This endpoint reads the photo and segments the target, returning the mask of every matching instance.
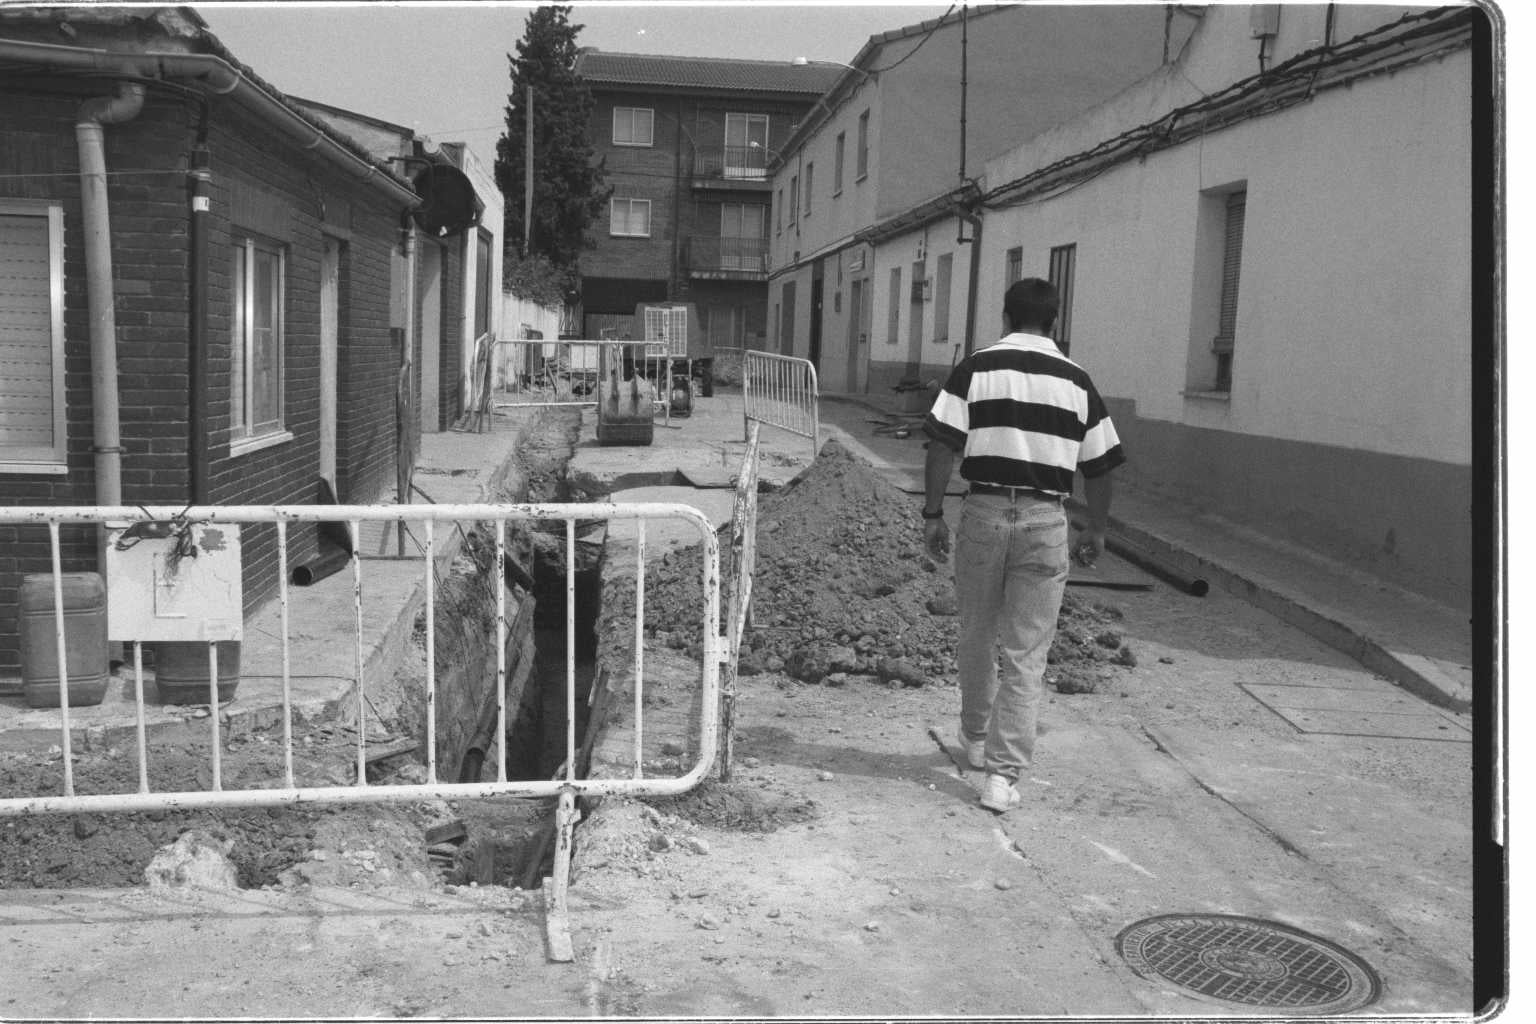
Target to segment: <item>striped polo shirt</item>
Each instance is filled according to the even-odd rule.
[[[1061,495],[1072,494],[1074,473],[1079,470],[1089,479],[1104,474],[1126,460],[1103,402],[1086,371],[1062,354],[1050,338],[1017,331],[962,360],[952,373],[924,421],[924,431],[929,438],[964,454],[959,473],[972,483],[1031,488]]]

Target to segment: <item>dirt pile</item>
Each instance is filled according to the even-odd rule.
[[[738,670],[744,675],[780,671],[806,682],[837,686],[863,680],[903,687],[955,682],[957,625],[951,568],[928,557],[923,547],[918,501],[881,477],[872,466],[835,441],[828,441],[811,468],[785,489],[760,499],[751,627],[744,638]],[[1047,681],[1063,693],[1093,692],[1117,670],[1134,666],[1134,656],[1115,628],[1121,613],[1112,607],[1080,599],[1068,591],[1050,654]],[[698,656],[699,554],[696,546],[669,554],[647,575],[646,627],[657,639]],[[619,587],[618,601],[632,607],[632,584]],[[729,551],[729,527],[721,535],[722,558]]]

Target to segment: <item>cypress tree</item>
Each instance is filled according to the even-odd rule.
[[[582,26],[569,23],[570,6],[542,6],[529,13],[523,38],[516,44],[516,56],[508,55],[511,71],[511,90],[505,110],[506,130],[498,141],[494,176],[505,198],[505,242],[508,267],[529,257],[542,257],[554,265],[569,296],[579,291],[579,255],[595,244],[587,233],[589,225],[602,214],[611,189],[604,187],[602,166],[594,164],[588,126],[594,102],[588,89],[575,73],[576,37]],[[523,253],[527,92],[530,85],[534,93],[532,221],[527,252]]]

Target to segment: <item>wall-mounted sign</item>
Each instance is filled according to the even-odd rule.
[[[849,267],[850,271],[860,271],[864,269],[866,256],[865,252],[862,248],[854,251],[849,258]]]

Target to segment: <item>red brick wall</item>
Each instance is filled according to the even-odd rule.
[[[692,183],[694,150],[717,155],[724,149],[726,113],[761,113],[769,115],[769,148],[777,151],[789,137],[793,126],[813,104],[811,98],[801,103],[765,100],[761,97],[724,98],[718,97],[692,98],[606,91],[596,96],[590,133],[595,155],[605,162],[605,180],[616,198],[648,199],[652,202],[650,238],[616,237],[609,234],[609,213],[605,209],[591,229],[597,247],[582,254],[580,268],[585,279],[670,280],[676,240],[720,237],[720,202],[728,200],[771,204],[767,189],[732,192],[696,190]],[[612,145],[612,112],[615,107],[646,107],[655,111],[652,148]],[[693,298],[686,268],[681,268],[674,299]],[[586,313],[633,313],[633,307],[605,309],[589,298]],[[761,301],[766,303],[767,283],[755,283]],[[681,180],[674,180],[680,166]]]
[[[107,170],[144,172],[108,176],[108,199],[111,224],[118,353],[123,500],[128,503],[182,505],[188,500],[186,345],[188,224],[184,168],[190,109],[184,102],[151,93],[135,121],[105,129]],[[79,162],[73,125],[81,101],[102,90],[32,82],[8,82],[17,92],[0,103],[0,197],[49,200],[62,206],[64,227],[65,301],[65,379],[67,475],[0,473],[0,505],[95,505],[91,368]],[[19,673],[16,591],[24,574],[52,571],[47,531],[41,527],[0,527],[0,676]],[[96,569],[94,530],[65,526],[61,532],[64,571]]]
[[[370,501],[394,478],[395,381],[400,359],[389,333],[391,248],[398,243],[399,206],[377,188],[365,186],[234,107],[215,105],[209,140],[212,208],[209,228],[208,423],[198,439],[209,446],[210,499],[217,504],[311,503],[317,496],[319,429],[319,331],[320,261],[327,229],[345,241],[339,302],[337,477],[343,500]],[[198,115],[197,105],[150,89],[144,110],[134,120],[105,128],[116,308],[124,502],[182,506],[189,501],[188,443],[189,219],[185,171]],[[62,203],[65,223],[65,297],[68,475],[0,474],[0,504],[94,504],[90,359],[75,112],[90,92],[42,81],[13,86],[34,89],[22,102],[0,102],[0,196],[51,199]],[[232,233],[237,226],[258,230],[286,242],[285,343],[285,425],[294,438],[276,446],[231,457],[229,450]],[[45,530],[22,535],[0,528],[0,675],[17,671],[15,597],[21,574],[49,571]],[[246,608],[253,609],[277,590],[275,535],[270,527],[243,530]],[[65,570],[96,568],[90,532],[71,530]],[[290,566],[313,553],[313,529],[291,531]],[[234,224],[237,217],[262,223]]]

